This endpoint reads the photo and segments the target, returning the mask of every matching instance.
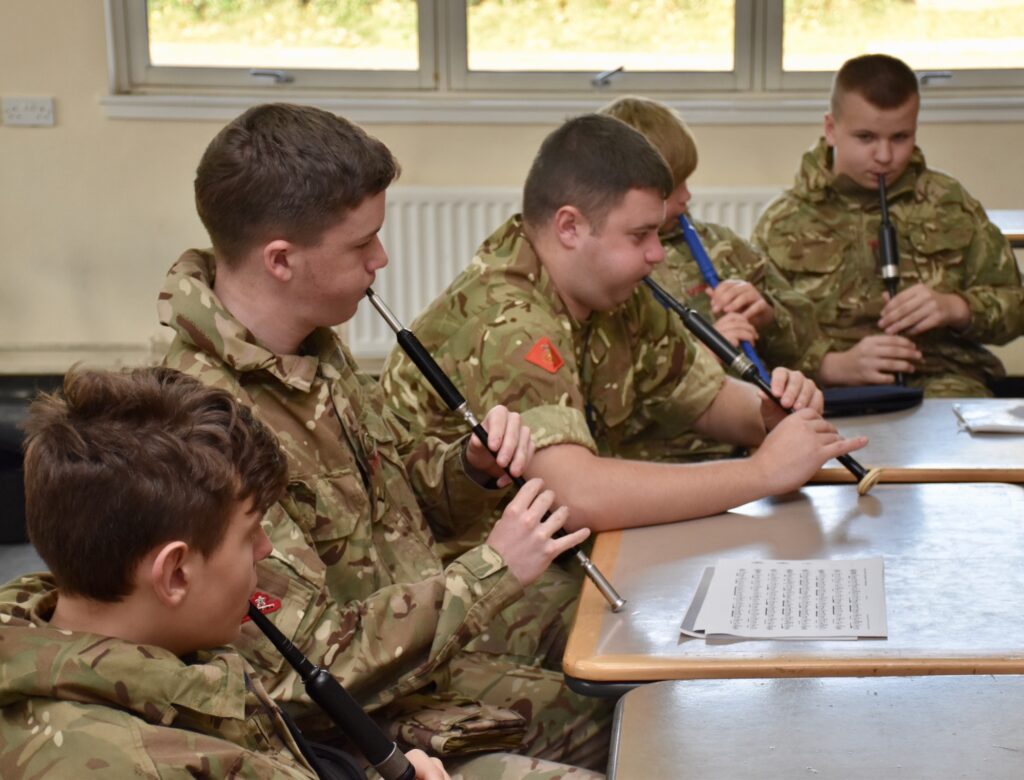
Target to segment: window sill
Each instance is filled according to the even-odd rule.
[[[316,105],[362,123],[393,124],[490,124],[515,125],[556,124],[573,115],[595,110],[616,96],[613,92],[587,97],[574,96],[558,99],[523,96],[451,96],[407,94],[388,97],[309,97],[286,92],[255,95],[164,94],[117,94],[101,97],[100,102],[109,119],[176,120],[230,120],[252,105],[277,100]],[[775,96],[733,96],[684,99],[660,98],[680,112],[689,124],[798,124],[819,122],[826,108],[827,98],[824,94],[806,95],[782,94]],[[926,95],[921,117],[923,123],[991,123],[1024,121],[1024,92],[996,94]]]

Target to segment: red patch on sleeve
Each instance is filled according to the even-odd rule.
[[[281,608],[281,600],[273,597],[268,594],[257,591],[252,594],[250,601],[262,614],[268,614],[277,611]],[[251,619],[246,615],[241,622],[243,623]]]
[[[564,361],[550,340],[546,337],[540,337],[527,354],[525,360],[553,374],[557,372],[564,363]]]

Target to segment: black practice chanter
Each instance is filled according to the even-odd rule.
[[[793,411],[784,407],[771,391],[770,384],[763,379],[753,364],[741,351],[734,347],[705,319],[696,311],[675,299],[648,276],[643,281],[652,291],[656,300],[667,309],[676,313],[690,332],[716,355],[730,369],[740,378],[755,385],[777,403],[787,414]],[[881,475],[881,469],[875,468],[869,471],[850,455],[846,454],[836,458],[856,479],[859,493],[865,496],[878,481]]]
[[[890,299],[897,295],[899,284],[899,254],[896,230],[890,219],[886,191],[885,176],[878,176],[878,183],[881,213],[881,220],[879,230],[879,255],[881,266],[881,275]],[[896,372],[895,377],[895,383],[901,386],[906,385],[902,372]]]
[[[321,707],[373,766],[384,780],[413,780],[416,772],[405,755],[329,672],[314,664],[300,652],[280,630],[250,602],[247,614],[253,622],[298,673],[310,698]]]
[[[372,290],[368,289],[365,294],[396,335],[399,345],[428,381],[447,406],[466,420],[481,443],[487,446],[487,432],[469,408],[466,400],[413,333],[404,327],[397,318]],[[575,548],[574,552],[578,561],[586,574],[609,604],[613,612],[619,611],[626,602],[617,592],[582,550]],[[525,478],[509,475],[516,487],[522,487],[525,483]],[[564,534],[560,530],[556,535]],[[550,516],[550,511],[543,518]]]

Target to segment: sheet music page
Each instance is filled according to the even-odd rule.
[[[750,638],[794,639],[883,637],[887,635],[884,589],[884,563],[881,557],[850,560],[807,560],[799,561],[720,559],[716,565],[693,629],[699,632]]]

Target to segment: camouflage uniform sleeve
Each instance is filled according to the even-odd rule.
[[[586,422],[585,407],[571,324],[534,304],[505,305],[500,311],[490,311],[467,323],[452,336],[445,348],[445,369],[457,372],[458,382],[472,409],[481,410],[501,404],[521,414],[538,449],[559,444],[578,444],[596,453],[597,448]]]
[[[268,615],[275,624],[311,661],[327,669],[365,706],[374,709],[422,687],[465,643],[483,631],[490,618],[521,595],[522,587],[499,553],[485,544],[469,551],[442,570],[413,583],[396,583],[378,589],[365,599],[338,605],[329,595],[324,583],[324,565],[304,540],[301,530],[286,517],[266,518],[263,524],[274,546],[274,553],[258,565],[258,591],[280,607]],[[265,637],[248,622],[235,645],[254,668],[274,701],[289,703],[316,718],[324,718],[307,699],[302,681]],[[270,511],[285,514],[280,505]]]
[[[143,741],[133,718],[111,708],[95,707],[80,713],[76,722],[65,723],[59,718],[42,733],[39,724],[19,726],[13,721],[14,713],[4,712],[4,727],[0,731],[0,775],[7,780],[27,780],[44,777],[90,777],[99,773],[109,777],[160,777],[153,762],[142,747]],[[181,777],[189,777],[183,765]],[[48,720],[53,716],[47,711]],[[37,734],[44,739],[36,739]]]
[[[790,331],[781,337],[781,349],[775,345],[776,335],[774,328],[766,334],[765,358],[773,365],[781,365],[800,370],[809,375],[816,374],[825,355],[833,349],[834,343],[820,328],[816,302],[799,290],[795,277],[785,270],[790,264],[779,259],[788,257],[797,239],[788,226],[797,213],[797,205],[785,193],[768,205],[759,219],[752,234],[752,246],[765,257],[765,288],[772,291],[773,298],[781,305],[776,308],[776,315],[785,310]],[[787,225],[785,229],[778,227],[783,223]]]
[[[987,344],[1004,344],[1024,333],[1024,290],[1016,260],[1008,241],[990,221],[980,203],[967,195],[965,205],[975,224],[974,236],[966,250],[964,259],[966,265],[965,288],[957,291],[967,302],[971,313],[971,323],[961,336]]]
[[[464,529],[476,527],[478,522],[490,517],[508,493],[508,489],[496,489],[478,482],[467,473],[464,455],[468,434],[450,442],[428,435],[419,437],[408,429],[392,411],[385,413],[396,438],[396,445],[404,464],[418,504],[434,533],[442,539],[457,535]]]
[[[46,711],[49,721],[42,730],[38,723],[20,734],[7,723],[0,731],[0,775],[6,780],[31,780],[44,777],[108,777],[112,778],[143,777],[164,780],[185,780],[242,777],[254,780],[307,780],[316,776],[294,760],[286,761],[222,738],[171,726],[155,726],[110,707],[80,707],[72,705]]]

